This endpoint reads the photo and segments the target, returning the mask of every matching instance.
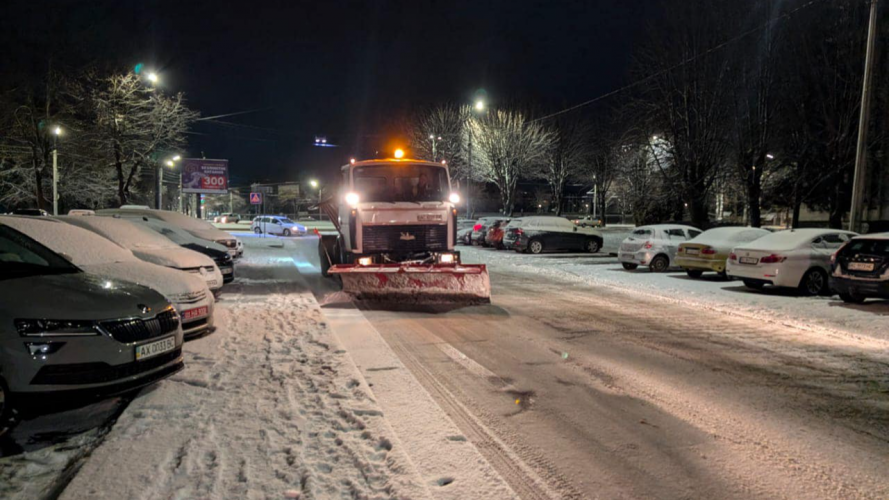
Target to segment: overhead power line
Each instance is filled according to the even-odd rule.
[[[714,46],[699,54],[688,58],[674,65],[646,76],[640,79],[596,97],[548,115],[528,121],[531,123],[544,120],[567,113],[594,103],[633,88],[658,76],[665,74],[694,61],[698,59],[709,55],[731,44],[752,34],[767,28],[771,25],[789,18],[800,11],[824,0],[810,0],[810,1],[767,22],[743,32]]]

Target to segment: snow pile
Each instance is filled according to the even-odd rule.
[[[256,248],[238,270],[242,277],[217,306],[217,332],[185,345],[186,370],[139,395],[61,495],[62,500],[140,498],[217,499],[430,498],[427,491],[349,357],[336,342],[317,305],[289,257],[281,250]]]

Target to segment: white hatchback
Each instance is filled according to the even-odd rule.
[[[257,234],[267,234],[287,236],[305,236],[307,232],[307,228],[283,216],[271,216],[266,215],[255,217],[251,225],[252,230]]]
[[[842,230],[808,228],[782,231],[768,235],[749,243],[734,248],[727,261],[726,272],[730,277],[740,278],[748,288],[760,289],[767,285],[779,287],[796,288],[805,295],[817,295],[829,292],[828,280],[831,256],[844,244],[857,234]]]
[[[673,266],[676,253],[680,244],[699,235],[702,231],[691,226],[668,224],[660,224],[658,225],[642,226],[635,229],[630,234],[621,244],[618,254],[618,258],[625,270],[632,270],[640,266],[648,266],[652,272],[663,272]]]

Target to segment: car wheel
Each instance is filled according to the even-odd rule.
[[[668,269],[669,265],[669,261],[667,257],[663,255],[658,255],[650,262],[649,267],[650,271],[659,273],[664,272]]]
[[[598,240],[594,238],[589,240],[588,240],[585,247],[585,250],[590,253],[595,253],[599,252],[600,248],[600,245]]]
[[[622,263],[622,267],[626,270],[633,270],[637,269],[638,265],[637,264],[629,263]]]
[[[291,236],[291,231],[288,229],[284,229],[283,232],[283,236],[287,236],[287,237]]]
[[[697,279],[701,277],[704,271],[700,270],[687,269],[686,271],[687,275],[691,278]]]
[[[804,276],[799,286],[799,291],[806,296],[815,296],[824,294],[828,289],[826,273],[823,270],[815,268],[808,271]]]
[[[543,242],[535,239],[530,242],[528,246],[529,251],[533,254],[539,254],[543,252],[544,248]]]
[[[857,304],[861,304],[865,302],[866,298],[867,297],[851,293],[840,293],[839,295],[842,300],[847,303]]]
[[[757,290],[761,290],[763,289],[765,284],[761,282],[757,281],[744,279],[743,282],[746,287],[752,289]]]
[[[260,228],[259,227],[255,227],[257,228],[254,228],[254,233],[257,234],[261,234],[262,232]]]

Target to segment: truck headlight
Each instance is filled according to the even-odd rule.
[[[359,202],[359,195],[356,193],[352,192],[345,194],[345,200],[347,204],[353,207],[357,206]]]
[[[449,196],[449,201],[454,204],[459,204],[461,199],[459,194],[457,193],[451,193]]]
[[[452,264],[456,263],[456,255],[451,253],[444,253],[439,256],[439,262],[442,264]]]
[[[358,264],[361,266],[368,266],[372,264],[372,258],[370,257],[360,257],[358,260]]]

